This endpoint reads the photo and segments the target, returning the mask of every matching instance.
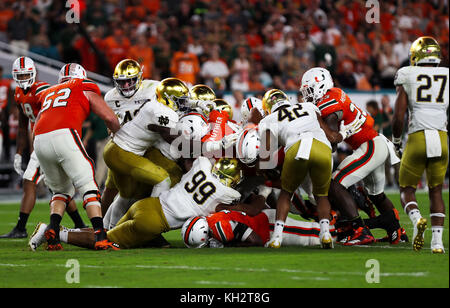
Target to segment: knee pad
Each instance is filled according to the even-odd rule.
[[[85,210],[87,206],[91,206],[93,205],[101,207],[101,201],[100,203],[101,197],[101,195],[99,191],[97,190],[90,190],[92,191],[87,191],[83,196],[83,207]]]
[[[66,207],[67,207],[70,202],[72,199],[72,197],[66,194],[58,193],[54,193],[51,200],[50,201],[50,206],[54,201],[58,200],[64,202]]]

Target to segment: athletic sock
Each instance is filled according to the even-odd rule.
[[[68,214],[75,224],[75,228],[81,228],[85,227],[85,225],[77,209],[76,209],[72,212],[67,212]]]
[[[103,221],[102,217],[94,217],[90,219],[90,220],[92,224],[92,228],[93,226],[94,231],[103,229]]]
[[[432,229],[432,239],[431,243],[437,245],[435,244],[439,244],[443,246],[442,240],[443,228],[444,230],[443,226],[432,226],[431,231]]]
[[[322,219],[319,221],[320,229],[320,233],[322,234],[326,232],[329,232],[329,220],[327,219]]]
[[[62,221],[62,216],[58,214],[54,213],[55,214],[51,214],[50,218],[50,222],[49,227],[54,230],[56,231],[54,232],[59,232],[60,225],[61,219]]]
[[[69,230],[65,228],[63,228],[59,233],[60,240],[61,242],[68,243],[68,236]]]
[[[414,226],[415,226],[417,222],[422,216],[419,210],[420,209],[412,209],[408,214],[408,215]]]
[[[17,223],[16,228],[21,231],[25,231],[26,230],[26,226],[28,218],[29,218],[29,214],[21,212],[19,214],[19,218]]]

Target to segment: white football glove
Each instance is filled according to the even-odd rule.
[[[357,133],[362,130],[361,129],[362,125],[366,122],[366,117],[362,116],[361,115],[359,111],[356,117],[353,121],[346,125],[345,126],[344,121],[341,121],[339,134],[340,133],[342,135],[343,139],[344,140]]]
[[[394,144],[395,150],[396,153],[399,158],[402,158],[402,139],[401,137],[397,138],[393,136],[392,139],[392,143]]]
[[[207,114],[213,110],[216,106],[214,102],[210,101],[196,101],[192,103],[192,107],[197,108],[199,108],[202,112],[206,112]]]
[[[22,169],[22,156],[19,154],[15,154],[14,159],[14,170],[21,176],[23,175],[24,171]]]
[[[208,242],[209,242],[209,247],[212,248],[224,248],[224,247],[223,243],[214,238],[210,238]]]
[[[224,149],[226,149],[234,145],[238,139],[239,135],[239,133],[235,133],[233,134],[227,135],[222,138],[222,145]]]

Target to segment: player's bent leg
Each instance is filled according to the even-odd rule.
[[[125,248],[132,248],[144,246],[148,242],[152,240],[162,233],[170,230],[170,228],[165,217],[160,203],[158,198],[147,198],[138,201],[132,205],[125,215],[121,218],[116,227],[108,231],[107,234],[108,239],[116,243]]]
[[[153,186],[167,179],[169,176],[168,172],[161,167],[150,161],[146,158],[124,150],[117,146],[114,142],[110,141],[105,147],[104,154],[104,159],[109,168],[115,172],[132,176],[136,180]]]

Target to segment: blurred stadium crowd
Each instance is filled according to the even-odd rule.
[[[421,35],[432,35],[441,44],[443,59],[440,65],[449,66],[449,21],[447,0],[386,0],[380,1],[380,23],[366,22],[367,1],[329,0],[101,0],[1,0],[0,5],[0,40],[13,46],[64,62],[77,62],[90,71],[110,77],[117,62],[125,58],[134,58],[144,66],[144,78],[160,80],[170,76],[177,77],[192,85],[202,83],[211,87],[220,95],[221,91],[230,91],[239,95],[248,91],[263,92],[269,88],[278,88],[287,91],[297,91],[302,73],[314,66],[326,67],[335,78],[335,84],[341,88],[371,91],[394,88],[393,79],[398,68],[408,64],[408,53],[411,42]],[[392,111],[389,103],[375,102],[371,107],[382,130],[388,129]],[[95,128],[96,123],[94,119],[86,125],[87,140],[103,140],[107,137],[103,128]],[[7,142],[14,140],[15,128],[14,108],[2,118],[3,127],[9,126]],[[80,23],[66,23],[67,5],[74,1],[80,9]],[[0,108],[8,105],[8,95],[2,94],[2,87],[9,87],[8,72],[0,72]],[[3,159],[9,161],[10,157],[8,151]]]

